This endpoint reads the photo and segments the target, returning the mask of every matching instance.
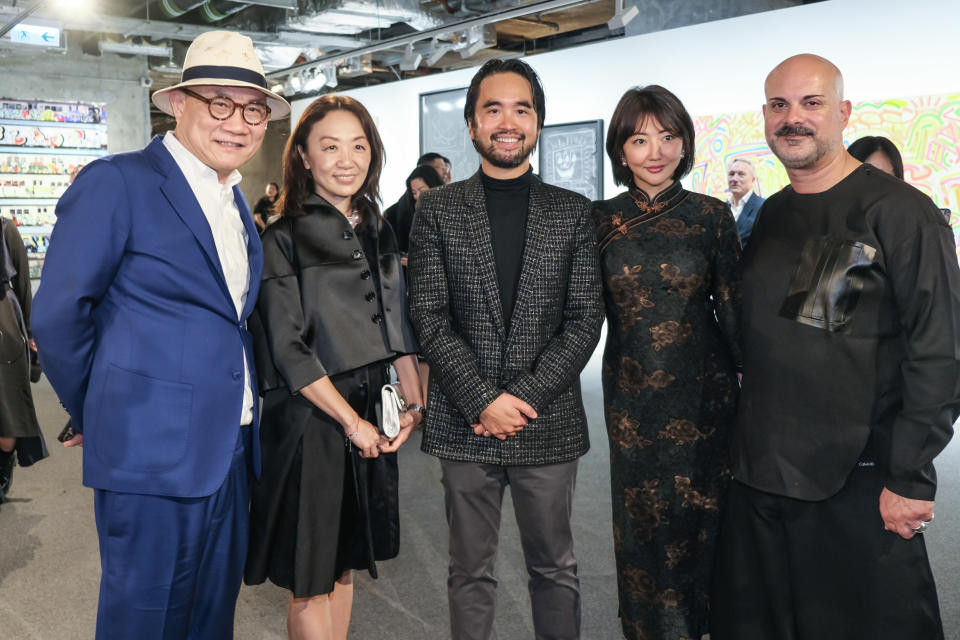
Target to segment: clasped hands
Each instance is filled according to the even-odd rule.
[[[924,522],[930,522],[933,518],[934,501],[929,501],[906,498],[884,488],[880,494],[879,503],[880,513],[886,530],[896,533],[905,539],[910,539],[917,533],[916,529]]]
[[[529,421],[538,417],[536,412],[529,404],[517,397],[504,391],[480,413],[480,423],[471,425],[475,434],[487,437],[493,436],[502,440],[519,432]]]
[[[360,451],[360,457],[375,458],[381,453],[388,453],[397,451],[402,444],[408,439],[412,430],[422,422],[422,415],[417,411],[407,411],[400,415],[399,421],[400,425],[400,430],[396,438],[390,439],[383,435],[377,427],[368,421],[359,418],[355,433],[345,430],[350,440]]]

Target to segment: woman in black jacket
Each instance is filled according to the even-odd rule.
[[[384,217],[391,225],[396,235],[403,260],[403,265],[406,266],[406,256],[408,252],[410,230],[411,230],[417,200],[422,192],[445,184],[438,172],[431,165],[422,165],[415,168],[406,179],[406,191],[396,203],[385,210]]]
[[[378,211],[378,185],[384,157],[381,140],[370,115],[360,103],[348,97],[327,94],[308,106],[287,143],[284,158],[284,184],[278,209],[283,216],[263,232],[264,268],[259,300],[250,324],[263,402],[261,425],[263,472],[252,491],[250,548],[245,576],[248,585],[269,580],[291,591],[287,616],[289,638],[346,638],[352,603],[352,569],[366,569],[376,578],[375,560],[391,559],[398,553],[397,472],[395,452],[422,419],[421,396],[415,354],[417,347],[407,315],[405,286],[396,239]],[[401,416],[401,433],[391,441],[377,429],[375,407],[392,362],[410,409]]]

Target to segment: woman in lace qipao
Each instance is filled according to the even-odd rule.
[[[607,332],[603,363],[604,403],[610,447],[614,534],[622,628],[627,639],[698,640],[708,631],[708,595],[715,541],[727,478],[728,440],[735,414],[740,358],[737,342],[740,248],[734,219],[727,205],[714,198],[686,191],[678,181],[693,167],[694,123],[677,97],[662,87],[653,85],[625,92],[610,122],[606,144],[616,182],[629,190],[611,199],[593,204],[604,280]]]

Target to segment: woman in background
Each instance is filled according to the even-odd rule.
[[[274,208],[279,196],[279,186],[274,182],[269,182],[265,189],[265,195],[258,200],[254,207],[253,216],[254,221],[258,229],[262,232],[270,221],[270,217],[274,215]]]
[[[346,96],[326,95],[313,102],[303,113],[285,148],[283,191],[278,207],[283,216],[263,231],[264,265],[259,301],[250,322],[263,400],[261,424],[262,474],[252,491],[250,547],[244,580],[251,585],[268,579],[291,592],[286,615],[290,639],[346,639],[352,604],[352,569],[366,569],[376,578],[375,560],[394,558],[399,549],[396,451],[423,417],[415,355],[417,347],[407,315],[406,292],[395,235],[378,213],[379,181],[384,159],[382,144],[371,116],[359,102]],[[374,425],[381,387],[389,381],[389,365],[393,363],[410,410],[402,414],[400,435],[389,441]]]
[[[853,157],[860,161],[871,165],[904,181],[904,169],[900,152],[892,141],[882,136],[865,136],[850,144],[847,150]]]
[[[31,388],[31,358],[36,351],[30,328],[30,316],[32,297],[27,253],[19,231],[12,221],[0,217],[0,504],[4,503],[11,484],[15,465],[28,466],[48,455],[37,418]]]
[[[420,165],[414,169],[406,179],[406,190],[403,196],[393,205],[384,212],[385,219],[390,223],[396,234],[401,254],[401,263],[406,274],[408,248],[410,232],[414,218],[416,203],[421,193],[428,190],[445,184],[443,179],[437,170],[431,165]],[[425,405],[428,393],[430,367],[425,360],[419,360],[419,369],[421,380],[421,394]],[[443,157],[438,156],[441,162]]]
[[[397,202],[384,212],[384,216],[393,228],[397,238],[402,257],[403,265],[406,266],[410,232],[414,215],[417,201],[421,192],[444,185],[443,180],[434,167],[427,165],[422,165],[415,168],[406,179],[406,191]]]
[[[739,367],[738,320],[740,246],[734,218],[728,206],[719,200],[684,190],[679,181],[693,165],[694,131],[692,120],[679,100],[666,89],[653,85],[627,90],[617,106],[609,126],[606,146],[616,182],[628,188],[622,195],[593,204],[603,276],[608,336],[603,357],[604,404],[610,448],[614,536],[622,629],[627,640],[654,638],[661,640],[700,639],[708,630],[708,599],[717,530],[728,477],[729,436],[735,416]]]

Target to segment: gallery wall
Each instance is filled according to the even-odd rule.
[[[107,149],[111,154],[143,147],[150,139],[149,96],[152,90],[144,85],[149,72],[146,58],[141,56],[132,57],[106,53],[100,56],[85,55],[81,51],[80,42],[71,42],[66,50],[40,48],[27,45],[5,44],[0,50],[0,99],[104,103],[109,132]]]
[[[960,93],[960,75],[956,70],[957,25],[960,21],[960,3],[948,0],[905,3],[900,0],[831,0],[824,2],[616,40],[526,58],[539,73],[547,95],[546,124],[556,124],[602,118],[606,124],[621,93],[632,85],[660,84],[676,92],[695,118],[749,112],[758,113],[763,100],[763,79],[779,60],[800,52],[814,52],[833,60],[845,74],[846,96],[856,102],[877,102]],[[376,120],[387,151],[387,164],[381,182],[385,205],[402,195],[404,180],[419,155],[419,94],[466,86],[476,69],[469,69],[346,92],[364,103]],[[608,160],[604,160],[604,193],[607,198],[621,190],[613,184]],[[701,177],[706,183],[721,166],[706,166]],[[297,117],[310,100],[295,101],[293,117]]]

